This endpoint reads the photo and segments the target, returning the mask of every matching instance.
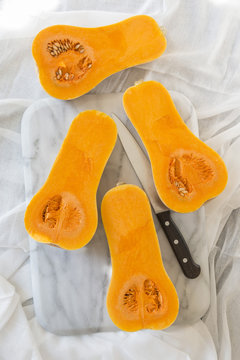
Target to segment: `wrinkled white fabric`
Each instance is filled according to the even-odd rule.
[[[50,2],[42,0],[36,8],[32,2],[26,0],[16,1],[1,1],[4,12],[0,13],[0,182],[0,346],[0,359],[59,359],[102,359],[106,360],[151,359],[231,360],[239,358],[240,291],[238,286],[240,269],[239,219],[240,191],[239,155],[240,151],[240,33],[239,9],[236,4],[233,12],[228,5],[216,5],[216,1],[176,0],[101,1],[91,0],[78,2],[73,0],[55,1],[50,7]],[[223,157],[228,169],[229,177],[228,185],[221,195],[205,204],[207,236],[209,254],[211,305],[204,319],[195,324],[186,326],[173,326],[165,331],[144,331],[132,334],[121,332],[65,337],[56,336],[45,331],[37,323],[33,309],[28,247],[28,240],[23,221],[25,206],[23,171],[23,162],[21,154],[21,119],[24,112],[33,101],[47,96],[38,82],[31,53],[31,44],[33,37],[41,28],[56,23],[63,23],[82,26],[98,26],[121,20],[124,16],[118,12],[124,12],[128,14],[145,13],[151,15],[166,29],[168,43],[166,52],[154,62],[123,71],[105,80],[91,92],[121,92],[141,78],[158,80],[170,90],[175,90],[187,96],[195,106],[199,122],[200,137]],[[55,13],[38,13],[44,6]],[[98,10],[94,13],[80,12],[76,10]],[[9,11],[11,4],[15,6]]]

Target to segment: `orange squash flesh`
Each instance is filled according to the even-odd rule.
[[[147,150],[151,163],[154,182],[159,196],[166,206],[177,212],[185,213],[195,211],[206,201],[220,194],[225,188],[227,181],[227,169],[221,157],[212,149],[199,139],[190,131],[181,118],[167,90],[159,83],[155,81],[147,81],[131,87],[124,93],[123,100],[124,108],[129,118],[136,129]]]
[[[121,329],[127,331],[135,331],[146,328],[158,330],[170,326],[175,320],[177,316],[179,307],[177,293],[163,266],[158,240],[153,221],[149,202],[146,195],[143,190],[134,185],[122,185],[112,189],[106,193],[103,199],[101,209],[103,222],[109,245],[112,264],[112,276],[107,296],[107,307],[109,315],[113,322]]]
[[[116,142],[117,132],[116,126],[113,120],[105,114],[94,110],[89,110],[81,113],[73,120],[63,144],[46,181],[43,186],[32,199],[27,208],[25,215],[25,227],[31,237],[40,242],[52,244],[59,247],[70,250],[78,249],[88,243],[93,236],[96,230],[98,219],[96,203],[96,193],[103,170]]]
[[[40,81],[44,89],[52,96],[57,98],[66,100],[78,97],[88,92],[104,79],[109,76],[121,70],[140,64],[154,60],[164,52],[166,45],[166,40],[160,28],[153,18],[145,15],[138,15],[112,25],[94,28],[85,28],[63,25],[57,25],[48,27],[39,32],[33,41],[32,52],[38,68]]]

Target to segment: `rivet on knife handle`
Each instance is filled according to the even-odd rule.
[[[189,278],[193,279],[199,276],[201,269],[199,265],[195,263],[191,255],[187,244],[184,239],[171,217],[170,211],[166,211],[157,214],[157,217],[163,229],[172,248],[185,276]]]

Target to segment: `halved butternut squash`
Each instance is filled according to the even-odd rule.
[[[61,25],[57,25],[48,27],[39,32],[33,41],[32,52],[38,68],[40,81],[44,89],[52,96],[57,98],[66,100],[78,97],[88,92],[104,79],[109,76],[123,69],[154,60],[164,52],[166,45],[166,40],[160,28],[153,18],[145,15],[138,15],[112,25],[94,28],[85,28],[73,26]]]
[[[27,208],[25,215],[25,227],[31,237],[37,241],[54,245],[65,249],[72,250],[80,248],[89,242],[96,231],[98,219],[96,203],[96,194],[100,179],[107,161],[112,151],[116,141],[117,133],[116,125],[112,119],[104,113],[93,110],[89,110],[81,113],[74,119],[48,177],[44,185],[31,200]]]
[[[148,153],[151,163],[154,182],[159,196],[166,206],[175,211],[185,213],[195,211],[206,201],[216,196],[222,192],[226,185],[227,181],[227,169],[221,157],[212,149],[199,139],[190,131],[181,118],[172,100],[170,95],[163,85],[155,81],[146,81],[129,88],[124,94],[123,101],[124,108],[129,118],[136,129],[144,144]]]
[[[103,199],[101,209],[103,222],[109,245],[112,264],[112,276],[107,296],[107,307],[111,320],[121,329],[127,331],[135,331],[146,328],[158,330],[170,326],[175,320],[177,316],[179,307],[177,294],[173,284],[167,274],[163,265],[159,244],[152,217],[150,205],[147,197],[143,190],[136,186],[127,184],[115,187],[106,193]]]

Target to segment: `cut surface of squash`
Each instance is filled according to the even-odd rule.
[[[104,79],[109,76],[121,70],[140,64],[154,60],[164,52],[166,45],[166,40],[160,28],[153,18],[145,15],[138,15],[112,25],[94,28],[86,28],[64,25],[57,25],[48,27],[39,32],[33,41],[32,52],[38,68],[40,81],[44,89],[52,96],[57,98],[66,100],[78,97],[88,92]]]
[[[143,190],[136,186],[127,184],[115,187],[106,193],[103,199],[101,209],[103,222],[109,245],[112,264],[112,276],[107,296],[107,306],[108,312],[113,322],[121,329],[127,331],[135,331],[146,328],[151,329],[162,329],[168,327],[175,321],[179,307],[177,294],[175,288],[167,274],[163,265],[158,240],[153,221],[149,202],[147,197]]]
[[[31,237],[37,241],[51,244],[65,249],[72,250],[80,248],[89,242],[96,231],[98,219],[96,203],[96,193],[103,170],[116,142],[117,132],[116,126],[113,120],[105,114],[101,112],[93,110],[89,110],[81,113],[73,120],[63,144],[44,185],[31,200],[27,208],[25,215],[25,227]]]
[[[199,139],[190,131],[181,118],[172,100],[170,95],[164,86],[155,81],[147,81],[131,87],[124,93],[123,100],[124,108],[129,118],[136,129],[147,150],[151,163],[154,182],[159,196],[166,206],[175,211],[185,213],[195,211],[206,201],[220,194],[225,188],[227,181],[227,169],[221,157],[212,149]]]

